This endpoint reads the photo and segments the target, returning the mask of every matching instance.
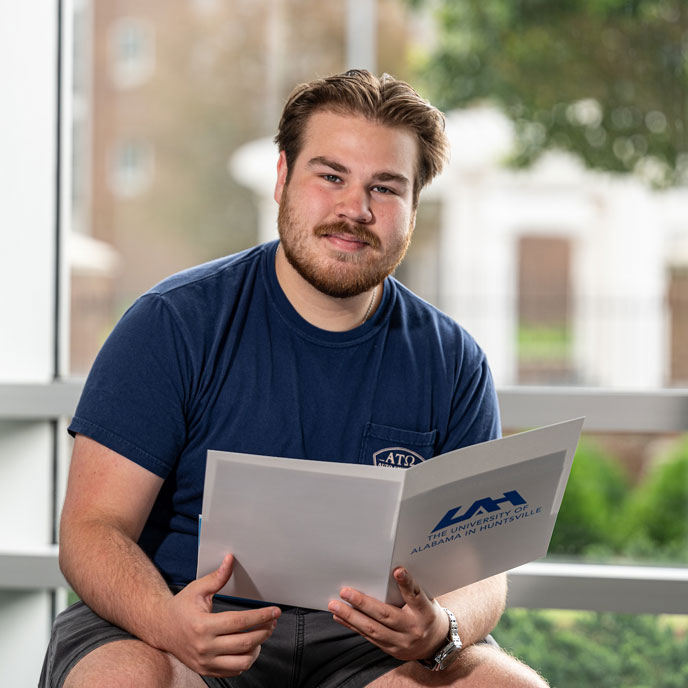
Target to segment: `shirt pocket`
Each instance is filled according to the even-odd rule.
[[[359,457],[359,463],[370,464],[383,467],[408,468],[434,456],[434,452],[437,430],[425,432],[412,431],[368,422],[364,429]]]

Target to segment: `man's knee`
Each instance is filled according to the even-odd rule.
[[[170,655],[149,646],[141,641],[132,639],[115,641],[102,645],[83,657],[72,669],[65,680],[64,688],[84,688],[97,685],[101,688],[193,688],[206,686],[202,679]]]

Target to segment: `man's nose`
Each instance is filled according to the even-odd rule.
[[[350,221],[365,224],[370,223],[373,217],[370,205],[370,199],[367,190],[359,187],[352,187],[342,190],[341,194],[335,207],[335,213],[339,219],[346,219]]]

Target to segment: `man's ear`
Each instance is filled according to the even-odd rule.
[[[285,151],[281,150],[279,154],[277,165],[277,178],[274,193],[274,198],[278,205],[281,201],[282,196],[287,177],[288,170]]]

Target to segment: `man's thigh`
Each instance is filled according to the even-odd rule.
[[[108,675],[116,686],[127,686],[126,677],[133,670],[137,688],[160,685],[189,688],[205,684],[214,688],[362,688],[370,685],[374,687],[456,685],[472,688],[484,685],[541,687],[546,685],[529,669],[504,653],[486,645],[467,648],[451,672],[430,672],[415,662],[403,663],[387,655],[361,637],[335,623],[329,613],[291,608],[285,609],[271,638],[262,646],[260,655],[252,668],[239,677],[220,679],[199,677],[170,655],[151,648],[125,631],[103,620],[82,603],[76,603],[57,617],[38,688],[67,688],[71,685],[107,685]],[[226,600],[215,600],[214,611],[228,611],[245,608]]]
[[[103,620],[82,603],[78,602],[59,615],[54,624],[50,643],[46,653],[38,688],[68,688],[76,686],[135,686],[142,688],[162,686],[192,688],[203,688],[204,684],[201,679],[172,656],[147,645],[122,629]]]
[[[86,676],[96,676],[102,670],[102,686],[109,671],[120,670],[125,677],[132,663],[161,679],[159,685],[201,685],[195,678],[214,688],[340,688],[362,688],[402,663],[390,657],[358,635],[335,623],[330,613],[293,608],[284,609],[272,637],[262,645],[258,659],[251,669],[240,676],[224,679],[199,677],[169,655],[149,647],[122,629],[103,620],[80,601],[57,616],[38,688],[69,688],[68,675],[73,682]],[[214,611],[232,611],[246,608],[228,601],[215,599]],[[139,673],[140,685],[144,686],[143,673]],[[179,676],[184,676],[188,672],[183,682],[179,683]]]
[[[78,661],[68,674],[63,684],[64,688],[91,688],[95,686],[102,688],[195,688],[205,688],[205,682],[195,673],[170,654],[156,649],[137,639],[113,641],[101,646],[90,652]]]
[[[548,684],[533,670],[498,648],[487,643],[481,643],[464,649],[457,660],[443,672],[432,672],[416,662],[408,662],[372,682],[369,688],[433,688],[438,687],[473,688],[547,688]]]
[[[106,644],[121,640],[136,640],[133,636],[125,631],[104,621],[80,601],[60,613],[54,622],[49,645],[46,652],[38,688],[61,688],[67,676],[76,664],[89,653]]]

